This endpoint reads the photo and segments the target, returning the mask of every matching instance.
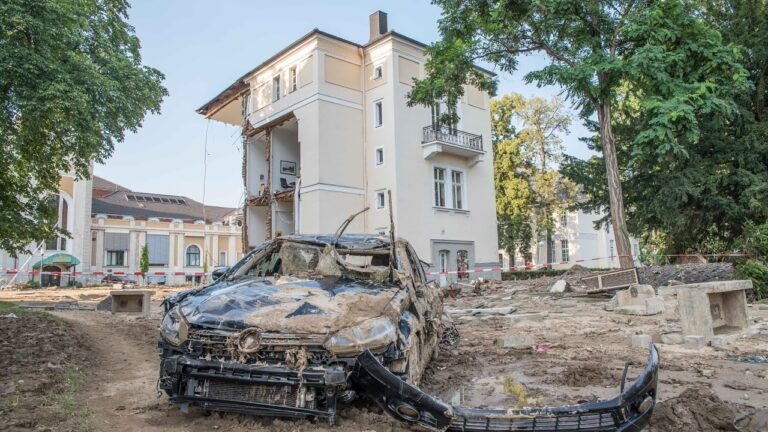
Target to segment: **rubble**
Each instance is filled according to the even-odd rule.
[[[450,315],[457,316],[468,315],[472,316],[485,315],[508,315],[514,313],[517,309],[509,306],[507,307],[476,308],[458,309],[449,309],[445,311]]]
[[[533,337],[529,334],[525,334],[523,335],[514,335],[505,336],[495,341],[496,345],[502,348],[521,349],[526,349],[530,348],[534,346],[534,341]]]
[[[692,335],[684,336],[684,345],[685,349],[698,350],[702,349],[707,346],[707,339],[703,336]]]
[[[617,292],[606,307],[607,310],[611,310],[617,313],[628,315],[655,315],[664,312],[664,299],[656,295],[655,290],[649,285],[634,285],[625,290]]]
[[[551,293],[564,293],[569,290],[570,286],[566,280],[560,279],[553,284],[549,291]]]
[[[684,338],[682,334],[683,333],[669,333],[665,334],[661,334],[661,342],[665,344],[683,344],[684,342]]]
[[[652,341],[652,337],[650,335],[642,334],[636,334],[631,336],[631,345],[635,347],[642,348],[646,348],[650,345]]]

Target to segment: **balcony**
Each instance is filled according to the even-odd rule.
[[[422,147],[425,159],[430,159],[440,153],[450,154],[465,158],[469,161],[470,167],[482,161],[484,153],[483,147],[482,136],[454,129],[452,130],[446,126],[438,126],[430,125],[423,128],[423,132]]]

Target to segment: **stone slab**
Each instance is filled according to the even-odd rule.
[[[631,339],[631,343],[633,347],[648,348],[652,342],[652,338],[650,335],[642,334],[635,334],[637,335],[632,335]]]
[[[696,335],[687,335],[684,339],[684,344],[685,348],[694,350],[698,350],[702,349],[707,346],[707,340],[704,336]]]

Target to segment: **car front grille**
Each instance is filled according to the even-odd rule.
[[[238,402],[258,403],[290,407],[296,407],[314,409],[315,405],[314,393],[308,399],[307,397],[299,398],[297,387],[289,385],[266,385],[218,380],[206,380],[203,397],[225,401]],[[314,392],[315,390],[307,387],[306,392]]]
[[[255,355],[248,356],[260,361],[266,361],[285,362],[285,351],[299,347],[305,348],[309,355],[310,364],[324,363],[327,359],[326,351],[322,345],[326,336],[317,334],[308,334],[304,335],[294,334],[286,334],[274,332],[263,332],[261,336],[261,347]],[[230,360],[233,354],[237,354],[233,349],[234,341],[229,340],[235,333],[218,330],[190,328],[187,339],[187,350],[191,353],[201,357],[207,357]]]
[[[543,432],[559,432],[563,431],[592,432],[615,431],[620,424],[618,417],[618,412],[610,411],[591,412],[568,414],[554,414],[548,415],[540,413],[527,417],[510,417],[506,418],[502,416],[497,417],[475,418],[459,416],[453,419],[449,428],[450,431],[483,432],[487,431],[502,432],[524,431]]]

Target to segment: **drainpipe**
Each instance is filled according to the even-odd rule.
[[[358,47],[358,52],[361,59],[361,75],[360,82],[362,105],[362,113],[363,150],[363,161],[362,165],[363,171],[363,190],[364,202],[363,207],[367,206],[369,197],[368,192],[368,160],[367,121],[367,103],[366,99],[367,93],[365,87],[366,80],[365,71],[365,55],[363,47]],[[368,228],[368,222],[367,211],[363,215],[363,232]]]

